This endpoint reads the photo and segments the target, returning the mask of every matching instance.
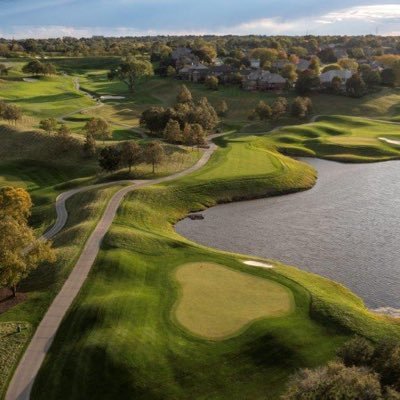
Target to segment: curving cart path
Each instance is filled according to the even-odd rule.
[[[96,258],[100,248],[102,240],[109,228],[125,195],[137,189],[152,185],[177,179],[200,169],[206,164],[217,147],[211,140],[224,134],[217,134],[210,137],[209,147],[195,165],[185,170],[166,177],[144,181],[123,181],[111,182],[74,189],[61,194],[56,200],[57,219],[52,228],[43,235],[43,239],[50,239],[60,232],[65,225],[68,218],[68,213],[66,207],[66,201],[76,193],[104,186],[115,184],[127,183],[131,184],[115,193],[109,202],[100,220],[87,241],[79,258],[70,275],[57,295],[40,323],[15,372],[6,393],[5,400],[29,400],[31,391],[35,378],[46,355],[52,343],[63,318],[83,285]]]

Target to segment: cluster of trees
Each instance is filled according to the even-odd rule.
[[[22,117],[22,113],[21,109],[17,106],[13,104],[9,104],[3,101],[0,101],[0,119],[2,119],[10,123],[17,124],[17,123]]]
[[[312,113],[312,102],[310,98],[306,97],[297,97],[289,107],[288,100],[284,97],[279,97],[270,105],[264,101],[260,101],[249,117],[250,120],[254,120],[257,118],[263,121],[266,120],[277,120],[283,117],[290,111],[291,115],[295,117],[302,118],[306,117]]]
[[[7,67],[5,64],[1,64],[0,62],[0,76],[6,76],[8,75],[10,70],[11,70],[11,67]]]
[[[196,144],[200,137],[204,137],[218,125],[219,119],[217,112],[213,106],[208,102],[207,98],[203,97],[199,101],[195,102],[189,89],[184,84],[177,96],[176,103],[173,107],[166,108],[162,107],[151,107],[143,112],[140,121],[141,125],[146,127],[154,135],[160,135],[164,136],[166,140],[176,143],[182,143],[187,140],[193,142],[193,139],[196,135]],[[218,107],[220,112],[225,114],[228,111],[226,102],[221,102]]]
[[[55,256],[50,243],[36,238],[34,232],[28,223],[28,219],[31,214],[32,202],[28,193],[23,188],[5,187],[0,188],[0,286],[10,288],[15,298],[18,284],[43,262],[55,262]]]
[[[334,399],[357,400],[365,399],[372,400],[400,400],[400,342],[393,340],[384,340],[375,345],[362,337],[355,337],[338,350],[338,360],[331,362],[326,366],[312,370],[306,369],[295,374],[290,381],[287,392],[282,396],[282,400],[313,400]]]
[[[40,121],[39,125],[40,129],[44,130],[47,134],[54,134],[57,141],[57,147],[60,152],[66,152],[72,149],[75,149],[77,144],[78,144],[78,140],[73,137],[71,129],[64,123],[59,123],[56,119],[52,118],[47,118],[49,119],[44,119]]]
[[[133,167],[139,164],[144,163],[152,165],[152,170],[154,174],[157,166],[162,162],[165,156],[165,152],[163,147],[159,141],[151,141],[142,147],[135,142],[130,141],[128,142],[124,142],[115,146],[109,146],[105,147],[100,151],[99,158],[99,164],[102,169],[107,172],[112,172],[117,170],[122,167],[128,167],[130,173]]]
[[[33,60],[23,66],[22,70],[25,74],[40,75],[44,76],[49,75],[55,75],[57,72],[56,68],[53,64],[41,62],[40,60]]]

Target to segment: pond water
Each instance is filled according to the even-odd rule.
[[[367,306],[374,309],[385,307],[400,309],[400,162],[396,161],[371,164],[343,164],[315,159],[307,159],[318,171],[319,178],[315,187],[309,191],[283,196],[216,206],[204,212],[205,219],[197,221],[186,219],[176,225],[177,232],[194,241],[214,248],[273,259],[328,277],[343,284],[363,298]]]

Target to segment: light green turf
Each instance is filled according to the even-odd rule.
[[[344,116],[322,116],[314,123],[303,125],[283,128],[271,134],[270,138],[280,151],[293,155],[316,156],[323,158],[347,162],[363,162],[382,161],[400,158],[400,150],[399,146],[389,144],[379,139],[382,137],[391,139],[400,140],[400,124],[374,119]]]
[[[179,285],[180,296],[173,308],[173,318],[191,333],[209,340],[222,340],[240,333],[251,323],[259,319],[282,316],[287,314],[294,309],[294,302],[290,291],[285,287],[275,282],[232,270],[224,266],[207,262],[183,264],[174,272],[174,276]]]
[[[5,80],[0,83],[0,99],[8,101],[21,107],[25,114],[39,119],[51,117],[57,118],[81,108],[93,106],[96,103],[88,97],[75,89],[73,83],[72,78],[68,76],[55,76],[51,77],[38,77],[36,82],[24,82],[21,77],[16,80]]]

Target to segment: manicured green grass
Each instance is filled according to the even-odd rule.
[[[400,140],[400,125],[379,120],[345,116],[323,116],[314,123],[300,126],[288,127],[283,128],[271,134],[270,138],[280,151],[293,155],[316,156],[337,161],[352,162],[384,161],[400,158],[400,151],[399,147],[380,140],[381,137]]]
[[[285,287],[274,282],[247,274],[235,271],[214,263],[200,262],[179,266],[175,272],[174,276],[179,285],[180,296],[173,308],[173,318],[187,330],[195,335],[212,340],[223,340],[238,334],[254,321],[264,318],[276,317],[289,314],[294,308],[292,293]]]
[[[390,319],[373,315],[365,308],[361,300],[342,286],[323,278],[281,265],[273,269],[264,269],[245,266],[241,261],[242,256],[215,251],[189,242],[173,232],[173,224],[188,213],[221,202],[265,196],[310,188],[315,183],[315,172],[311,167],[275,152],[269,137],[239,137],[232,135],[218,140],[221,146],[205,168],[177,181],[136,191],[128,196],[104,241],[98,259],[76,302],[64,321],[34,387],[32,399],[96,398],[105,399],[120,397],[142,399],[277,399],[284,387],[289,375],[299,368],[320,365],[333,357],[338,346],[356,332],[374,339],[388,335],[400,337],[400,325]],[[179,328],[170,317],[179,296],[179,287],[173,277],[177,267],[185,263],[214,263],[282,285],[294,295],[295,312],[283,317],[265,318],[252,323],[242,334],[227,340],[208,341]],[[259,171],[250,163],[259,157],[260,148],[270,162],[258,163]],[[235,153],[242,151],[243,163],[237,163]],[[245,150],[233,149],[241,143]],[[223,170],[224,178],[218,179]]]
[[[24,82],[21,77],[16,80],[8,80],[0,82],[0,99],[8,101],[21,107],[25,114],[39,119],[51,117],[57,118],[76,110],[87,107],[93,106],[95,103],[85,95],[75,90],[71,77],[67,76],[54,76],[52,77],[38,77],[36,82]]]
[[[24,323],[12,323],[0,323],[0,396],[4,392],[8,382],[11,377],[12,370],[18,359],[19,355],[31,336],[31,328],[30,324]]]

